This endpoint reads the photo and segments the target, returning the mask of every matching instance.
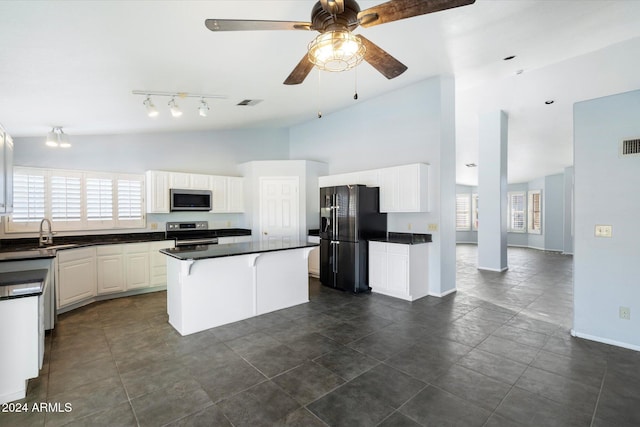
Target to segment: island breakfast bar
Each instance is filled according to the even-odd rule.
[[[183,336],[266,313],[304,303],[309,302],[308,281],[308,257],[311,250],[317,247],[318,243],[296,242],[255,242],[233,244],[185,246],[161,250],[167,257],[167,308],[170,324]]]

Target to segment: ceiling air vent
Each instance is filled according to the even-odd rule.
[[[635,139],[630,139],[621,141],[620,148],[620,157],[633,156],[640,156],[640,138]]]
[[[240,106],[254,106],[263,101],[260,99],[246,99],[244,100],[243,100],[236,105]]]

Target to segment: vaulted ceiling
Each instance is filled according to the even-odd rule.
[[[318,108],[326,115],[362,101],[436,75],[451,74],[456,76],[457,182],[475,185],[476,171],[463,165],[477,162],[477,138],[478,114],[502,108],[509,114],[509,182],[522,182],[559,171],[572,164],[572,110],[574,102],[640,88],[640,25],[640,1],[516,0],[478,0],[473,5],[357,30],[405,64],[409,70],[390,81],[366,63],[347,73],[312,72],[301,85],[287,86],[281,84],[302,57],[316,33],[307,31],[211,32],[204,25],[205,18],[223,18],[309,21],[313,0],[266,1],[4,1],[0,3],[0,122],[14,137],[44,135],[53,126],[62,126],[69,135],[183,131],[288,126],[315,119]],[[185,112],[181,118],[172,118],[165,104],[170,98],[153,99],[161,114],[153,119],[146,116],[142,103],[145,97],[131,94],[133,90],[199,93],[225,96],[211,101],[209,117],[197,116],[198,98],[177,99]],[[262,99],[256,106],[236,106],[244,99]],[[363,10],[382,1],[359,1]],[[352,99],[356,85],[359,101]]]

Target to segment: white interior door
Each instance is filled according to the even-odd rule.
[[[260,177],[260,232],[262,240],[289,242],[299,239],[299,180],[297,176],[294,177]]]

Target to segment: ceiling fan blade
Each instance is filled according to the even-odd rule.
[[[302,83],[313,68],[314,64],[308,59],[308,54],[305,54],[303,57],[283,83],[286,85],[296,85]]]
[[[407,70],[407,67],[378,46],[361,35],[357,35],[363,43],[365,45],[366,51],[364,59],[388,79],[392,79],[398,76]]]
[[[205,26],[212,31],[243,31],[266,30],[311,30],[313,25],[309,22],[283,21],[255,20],[214,19],[205,19]]]
[[[328,13],[333,15],[340,14],[344,12],[344,0],[320,0],[321,5],[324,10]]]
[[[362,11],[358,13],[358,18],[362,27],[369,27],[385,23],[440,11],[457,7],[473,4],[476,0],[392,0]]]

